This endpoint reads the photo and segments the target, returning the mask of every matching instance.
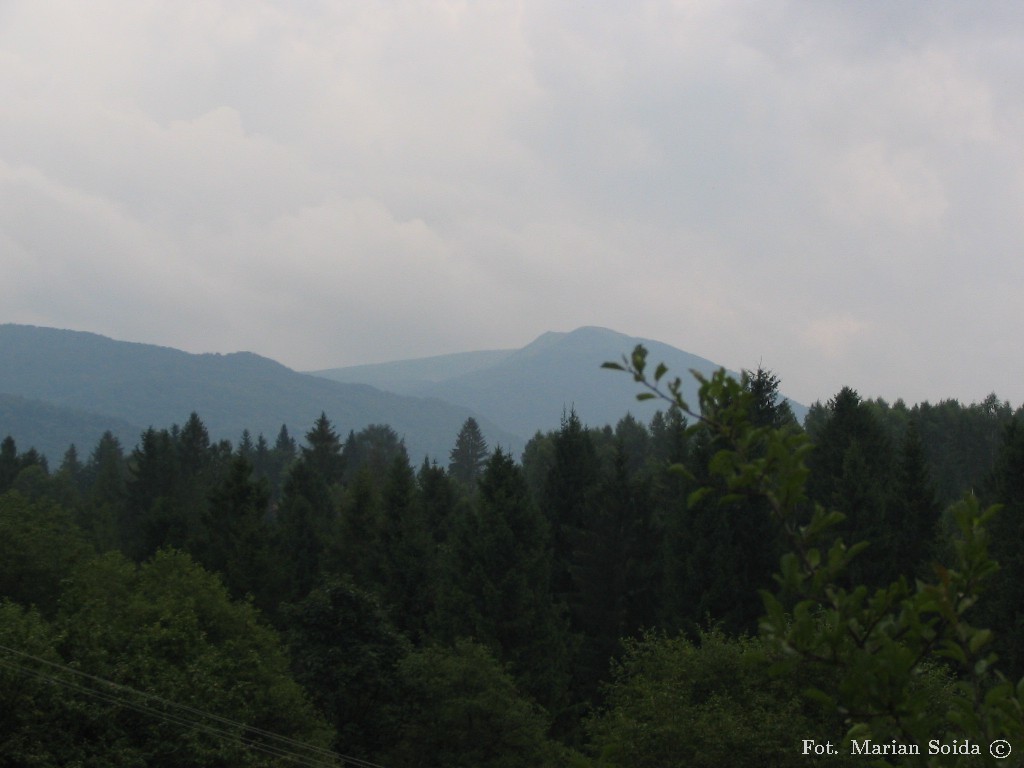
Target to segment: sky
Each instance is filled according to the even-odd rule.
[[[979,401],[992,392],[1018,406],[1024,398],[1024,5],[1018,2],[785,0],[523,2],[404,0],[0,0],[0,321],[68,328],[199,352],[252,351],[304,370],[526,344],[545,331],[596,325],[674,345],[734,369],[764,366],[779,375],[786,394],[808,404],[852,385],[864,398]]]

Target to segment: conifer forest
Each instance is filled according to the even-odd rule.
[[[0,446],[0,764],[14,766],[357,766],[465,768],[876,765],[1019,765],[1024,748],[1024,416],[994,395],[977,404],[870,401],[848,387],[812,407],[801,425],[780,393],[780,379],[768,369],[703,378],[698,402],[683,402],[677,378],[638,347],[594,376],[633,376],[638,396],[663,405],[648,422],[626,415],[614,425],[588,425],[566,408],[559,429],[535,434],[520,457],[487,442],[472,417],[452,439],[448,456],[410,456],[400,435],[384,423],[354,431],[324,413],[312,424],[212,441],[200,413],[183,413],[181,423],[148,428],[129,446],[107,432],[89,446],[69,446],[59,463],[8,437]]]

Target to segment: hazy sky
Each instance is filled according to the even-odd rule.
[[[367,0],[1,0],[0,5],[0,321],[71,328],[195,351],[252,350],[300,370],[524,344],[543,332],[593,324],[663,341],[736,369],[763,364],[781,375],[786,392],[804,402],[828,398],[847,383],[868,397],[979,400],[992,391],[1018,406],[1024,399],[1024,8],[1021,2],[701,2],[371,2]]]

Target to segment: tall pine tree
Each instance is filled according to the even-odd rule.
[[[471,637],[491,647],[498,659],[508,664],[524,689],[546,706],[557,708],[565,703],[559,699],[565,688],[567,638],[565,623],[550,594],[551,558],[548,524],[530,500],[523,472],[508,454],[498,449],[491,454],[480,481],[479,494],[456,508],[452,534],[445,555],[438,595],[438,608],[433,621],[437,635],[447,640]]]
[[[450,476],[468,488],[474,488],[487,460],[488,451],[487,444],[474,417],[468,417],[464,423],[457,437],[456,442],[450,453],[449,472]]]

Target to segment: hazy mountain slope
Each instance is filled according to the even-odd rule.
[[[0,394],[0,438],[12,436],[20,453],[33,448],[47,456],[52,470],[56,470],[67,448],[73,443],[76,447],[79,460],[85,463],[104,431],[109,431],[120,440],[123,446],[130,447],[135,444],[142,430],[140,426],[115,417],[56,405],[38,400],[9,394]]]
[[[440,401],[404,397],[360,384],[344,384],[297,372],[275,362],[251,353],[195,355],[164,347],[112,340],[95,334],[19,325],[0,325],[0,391],[111,417],[146,426],[164,427],[184,422],[193,410],[200,415],[213,437],[237,440],[244,427],[273,441],[282,423],[299,439],[323,410],[342,436],[372,423],[387,423],[405,438],[412,461],[418,463],[426,454],[444,462],[464,419],[475,414],[487,439],[519,450],[523,443],[471,409]]]
[[[629,376],[600,369],[603,362],[629,354],[638,342],[646,345],[652,365],[662,361],[683,380],[687,400],[696,407],[696,383],[689,372],[692,368],[707,374],[721,367],[716,363],[656,341],[632,337],[604,328],[584,327],[568,333],[546,332],[524,348],[494,356],[490,365],[478,365],[472,370],[444,368],[450,356],[327,371],[320,374],[349,381],[376,381],[379,386],[396,391],[441,398],[483,412],[508,431],[528,437],[536,431],[557,428],[564,409],[574,408],[584,422],[596,426],[616,423],[627,411],[646,420],[660,405],[636,402],[637,387]],[[400,374],[413,371],[412,363],[431,372],[432,382],[411,375],[405,379],[397,379]],[[799,418],[806,411],[802,406],[793,404]],[[473,363],[484,363],[482,356]]]
[[[383,363],[352,366],[309,372],[315,375],[341,382],[366,384],[401,394],[415,394],[431,385],[456,376],[491,367],[499,363],[518,350],[491,350],[459,353]]]
[[[639,389],[629,376],[601,369],[602,362],[618,359],[642,341],[650,351],[651,359],[663,361],[689,384],[689,368],[710,372],[720,367],[710,361],[653,341],[633,338],[603,328],[585,327],[568,333],[547,333],[491,368],[457,376],[433,386],[422,388],[419,393],[445,397],[486,413],[500,425],[513,432],[531,434],[538,429],[553,429],[559,426],[563,410],[574,409],[584,423],[595,426],[614,424],[629,411],[646,421],[659,406],[653,403],[639,403],[634,398]],[[695,385],[688,388],[695,395]]]

